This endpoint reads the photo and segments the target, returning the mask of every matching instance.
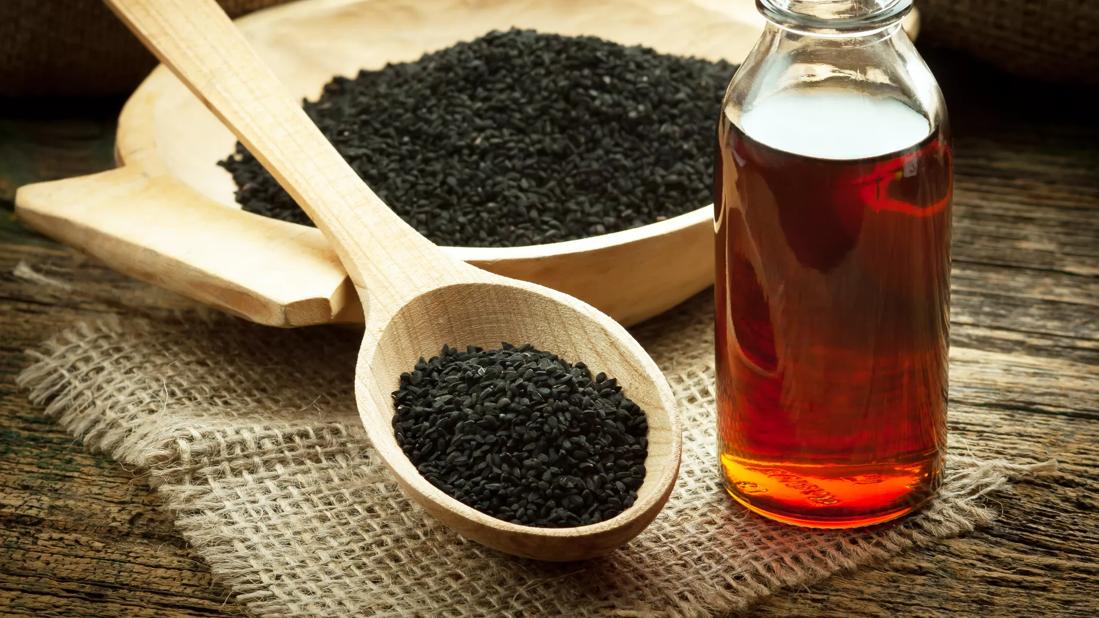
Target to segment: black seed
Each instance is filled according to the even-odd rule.
[[[345,158],[397,214],[437,244],[464,246],[518,246],[560,241],[627,229],[681,214],[710,203],[713,134],[722,95],[735,68],[732,64],[659,54],[648,48],[623,46],[591,37],[568,37],[521,30],[497,32],[429,54],[416,61],[332,79],[316,102],[305,102],[305,109]],[[307,224],[308,218],[241,145],[222,164],[232,175],[238,188],[235,196],[245,210]]]
[[[393,393],[396,412],[392,420],[396,439],[408,457],[427,480],[464,503],[493,516],[512,522],[549,527],[564,527],[595,523],[614,516],[633,504],[644,476],[647,426],[642,409],[625,397],[616,381],[605,378],[597,385],[586,365],[572,365],[554,355],[526,345],[518,347],[505,344],[498,350],[467,349],[464,353],[445,347],[439,356],[416,363],[417,385],[413,385],[413,373],[401,375],[398,390]],[[502,395],[517,391],[535,393],[534,399]],[[506,385],[499,376],[510,376]]]

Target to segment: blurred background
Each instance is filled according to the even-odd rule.
[[[0,3],[0,40],[6,41],[0,51],[0,201],[7,210],[2,216],[5,227],[11,227],[11,201],[19,184],[84,174],[112,167],[113,124],[125,99],[156,64],[155,60],[98,0],[6,0]],[[960,135],[975,128],[963,119],[986,106],[1017,110],[1021,113],[1068,115],[1084,112],[1099,80],[1099,3],[1070,0],[916,0],[921,19],[918,46],[940,80]],[[223,7],[234,17],[287,1],[283,0],[220,0]],[[723,0],[750,9],[751,0]],[[978,112],[969,119],[983,122]]]

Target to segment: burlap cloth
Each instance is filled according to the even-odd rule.
[[[111,12],[102,0],[0,0],[0,96],[115,95],[129,93],[156,65],[156,60]],[[235,17],[287,1],[283,0],[218,0],[229,16]]]
[[[693,616],[742,609],[779,589],[804,585],[918,545],[965,532],[994,519],[981,497],[1036,467],[951,454],[942,493],[927,509],[894,525],[854,531],[819,531],[774,524],[737,507],[720,488],[715,457],[711,301],[707,293],[635,331],[669,377],[681,403],[685,430],[682,472],[666,510],[637,539],[606,557],[582,563],[546,564],[505,556],[458,537],[404,498],[375,456],[360,427],[351,391],[358,332],[337,327],[279,331],[223,317],[111,320],[77,325],[30,352],[34,362],[19,379],[67,430],[125,464],[144,470],[175,515],[178,528],[247,610],[256,615],[529,615],[648,614]]]
[[[1084,84],[1099,84],[1099,3],[1092,1],[1066,0],[915,0],[921,16],[920,42],[940,45],[963,51],[1005,70],[1029,77],[1050,81]]]

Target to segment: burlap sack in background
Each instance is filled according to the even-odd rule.
[[[1092,0],[915,0],[922,16],[921,43],[939,45],[962,51],[1010,72],[1044,80],[1084,84],[1099,84],[1099,3]]]
[[[99,0],[1,0],[0,9],[0,96],[47,95],[116,95],[129,93],[156,64],[153,58]],[[1074,82],[1099,83],[1099,3],[1079,0],[916,0],[922,15],[921,37],[928,42],[962,50],[1005,69],[1038,78]],[[287,0],[218,0],[231,16],[237,16]]]
[[[156,64],[156,60],[107,8],[102,0],[0,0],[0,96],[86,95],[90,96],[126,94],[133,90]],[[287,0],[218,0],[229,15],[235,17]]]
[[[149,477],[175,515],[176,526],[250,614],[289,616],[398,615],[444,616],[700,616],[742,609],[771,594],[807,584],[988,523],[996,512],[983,496],[1004,486],[1009,477],[1029,474],[1042,468],[966,455],[954,436],[944,486],[928,508],[895,524],[849,531],[809,530],[770,522],[734,504],[721,488],[715,454],[712,300],[705,294],[639,328],[636,335],[666,373],[680,403],[684,429],[684,453],[679,480],[666,508],[638,538],[604,558],[577,563],[548,564],[506,556],[458,537],[405,498],[373,452],[360,425],[351,389],[359,332],[334,327],[277,330],[226,318],[125,319],[76,326],[31,353],[35,361],[20,380],[67,431]],[[951,411],[953,420],[980,427],[981,414]],[[955,363],[951,374],[963,379],[975,366]]]

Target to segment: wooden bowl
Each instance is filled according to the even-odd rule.
[[[259,323],[286,327],[335,322],[362,322],[362,311],[347,275],[317,229],[242,212],[234,200],[232,176],[215,164],[232,152],[236,138],[162,65],[154,70],[128,101],[119,119],[116,154],[122,168],[94,175],[21,187],[16,198],[18,214],[34,228],[98,257],[119,270]],[[515,26],[572,35],[593,35],[624,44],[643,44],[662,52],[739,62],[755,42],[763,22],[747,0],[349,0],[306,0],[253,13],[236,21],[244,34],[295,96],[313,99],[332,77],[419,58],[423,54],[488,32]],[[711,205],[699,204],[684,215],[629,230],[573,241],[513,248],[444,248],[452,255],[490,271],[552,287],[586,301],[627,325],[660,313],[710,285],[713,277]]]

